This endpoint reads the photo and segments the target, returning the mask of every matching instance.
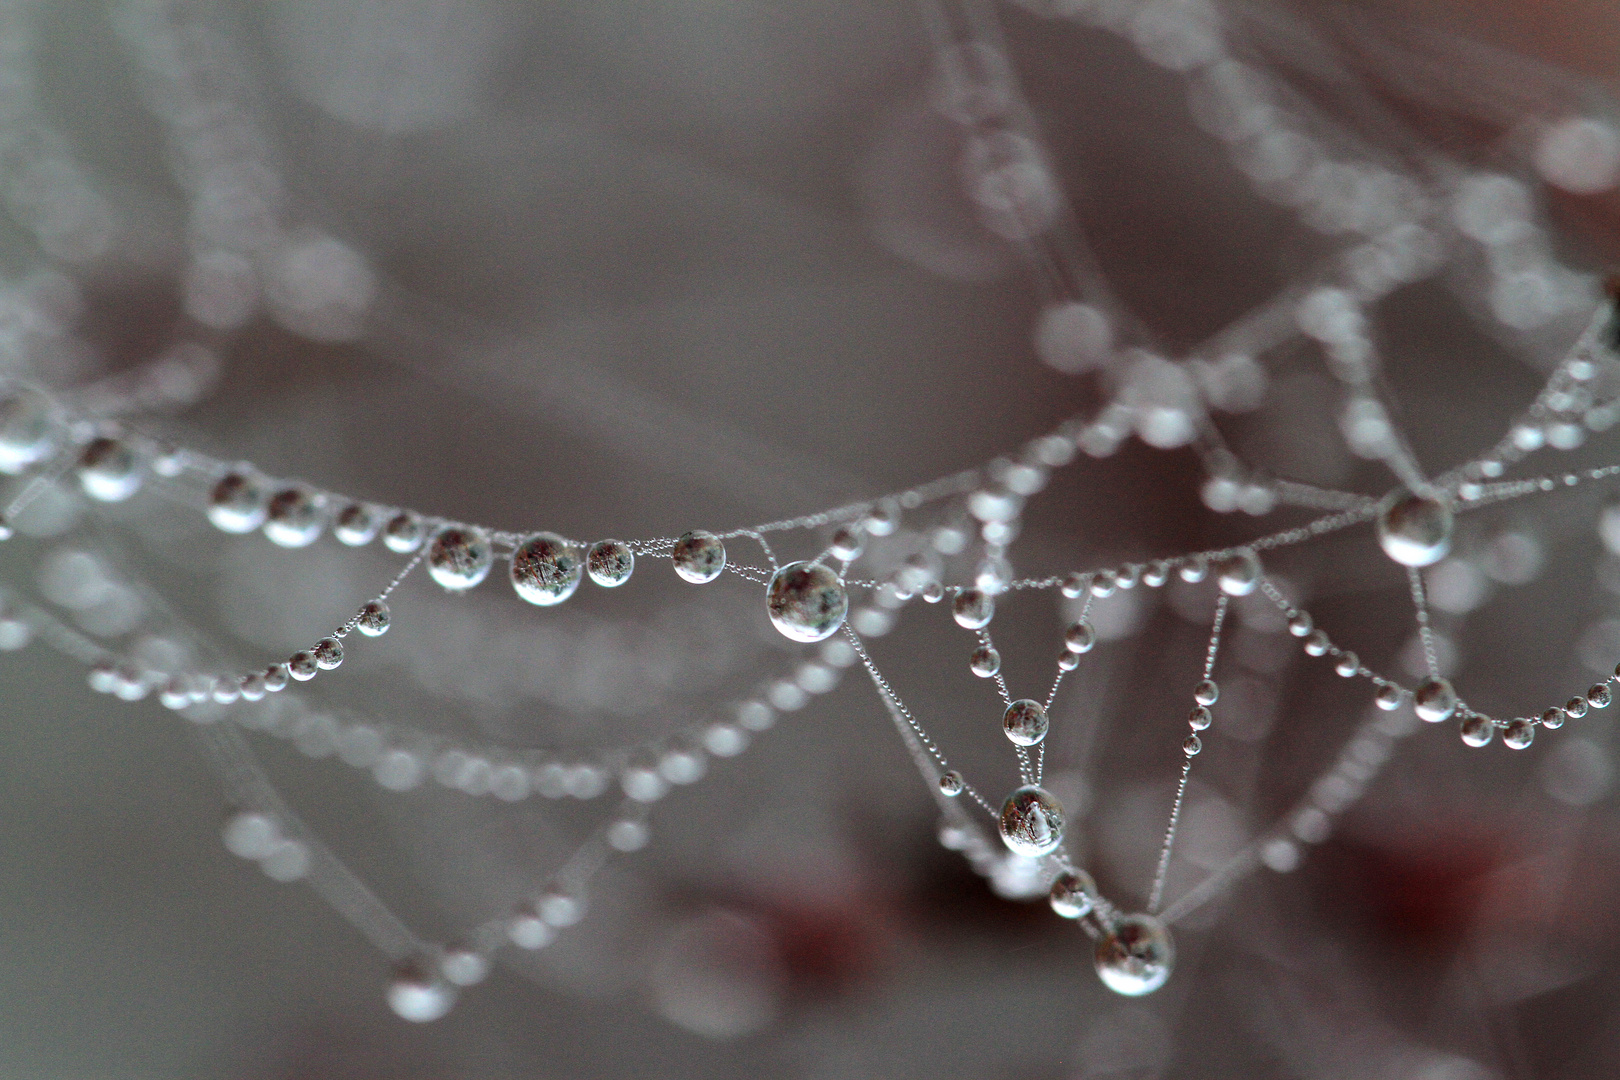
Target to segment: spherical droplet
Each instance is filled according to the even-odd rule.
[[[401,965],[394,973],[387,987],[387,1000],[390,1007],[401,1018],[414,1022],[429,1022],[444,1017],[455,1003],[457,993],[453,985],[443,978],[433,967],[418,960],[413,960]]]
[[[1313,620],[1308,613],[1301,611],[1295,611],[1287,620],[1288,631],[1293,637],[1304,638],[1313,631]]]
[[[287,667],[292,678],[298,681],[310,681],[320,671],[313,654],[308,651],[300,651],[293,654],[287,662]]]
[[[363,546],[375,538],[382,525],[381,515],[377,508],[365,503],[352,502],[343,506],[338,512],[333,523],[333,535],[342,543],[348,546]]]
[[[1155,560],[1144,567],[1141,574],[1141,583],[1151,588],[1159,588],[1165,585],[1169,579],[1170,571],[1168,563],[1163,560]]]
[[[46,457],[53,451],[59,421],[55,405],[47,395],[34,389],[22,388],[11,392],[0,400],[0,473],[16,474]]]
[[[676,542],[672,551],[672,559],[675,571],[685,581],[695,584],[701,584],[713,581],[723,572],[726,564],[726,552],[722,541],[713,534],[705,531],[691,531],[681,536]]]
[[[1503,743],[1511,749],[1523,749],[1529,747],[1533,740],[1535,732],[1535,724],[1528,720],[1520,718],[1509,721],[1504,727],[1502,734]]]
[[[1460,727],[1460,738],[1469,747],[1483,747],[1492,741],[1495,733],[1495,722],[1489,718],[1478,714],[1470,714],[1462,720]]]
[[[1414,708],[1419,718],[1432,723],[1440,722],[1454,715],[1457,704],[1456,694],[1449,682],[1443,678],[1431,677],[1418,685],[1414,692]]]
[[[1217,561],[1215,568],[1219,586],[1226,595],[1240,597],[1252,594],[1258,586],[1261,575],[1261,565],[1253,549],[1243,548]]]
[[[374,600],[366,603],[359,611],[355,624],[362,634],[371,637],[376,637],[388,632],[391,620],[391,613],[387,604],[381,600]]]
[[[1064,826],[1063,808],[1052,795],[1037,786],[1030,785],[1017,788],[1005,801],[999,819],[999,831],[1006,846],[1016,854],[1034,857],[1048,855],[1062,845]]]
[[[222,832],[225,847],[232,854],[244,859],[259,860],[269,854],[281,837],[278,823],[271,815],[251,810],[243,810],[232,815],[226,820]]]
[[[445,525],[436,531],[430,545],[427,558],[429,572],[435,581],[448,590],[463,591],[474,587],[485,579],[493,564],[493,552],[488,534],[481,528],[461,525]]]
[[[1360,670],[1360,664],[1358,655],[1351,651],[1344,651],[1337,659],[1335,665],[1335,672],[1342,677],[1349,678],[1358,674]]]
[[[1014,745],[1026,747],[1037,745],[1044,739],[1049,729],[1049,720],[1045,709],[1040,702],[1029,699],[1021,699],[1013,702],[1004,710],[1003,725],[1005,734]]]
[[[256,530],[265,520],[268,495],[262,482],[255,476],[244,470],[232,470],[221,477],[212,488],[207,515],[212,524],[223,531],[235,534],[244,534]]]
[[[1303,649],[1309,656],[1318,657],[1325,655],[1331,648],[1330,640],[1325,632],[1318,629],[1307,634],[1303,643]]]
[[[485,954],[469,947],[452,945],[446,948],[440,958],[439,969],[444,978],[456,986],[471,986],[485,981],[491,969],[490,960]]]
[[[1077,599],[1086,593],[1091,585],[1089,576],[1078,571],[1074,571],[1065,576],[1059,587],[1063,596],[1070,599]]]
[[[1104,985],[1117,993],[1127,996],[1141,996],[1152,992],[1163,985],[1173,969],[1175,952],[1169,930],[1157,919],[1143,913],[1121,917],[1096,945],[1096,969]]]
[[[1110,597],[1117,589],[1118,583],[1116,574],[1113,570],[1104,569],[1096,572],[1092,575],[1090,583],[1090,590],[1093,596],[1100,598]]]
[[[1180,565],[1178,573],[1183,581],[1192,584],[1200,583],[1207,577],[1209,566],[1206,558],[1202,556],[1194,556],[1189,558]]]
[[[391,551],[402,554],[414,552],[421,546],[425,533],[425,526],[420,516],[409,510],[396,512],[383,526],[383,540],[386,547]]]
[[[1094,906],[1097,890],[1094,880],[1083,870],[1061,872],[1053,881],[1049,891],[1049,902],[1054,912],[1063,918],[1078,919],[1090,913]]]
[[[1588,713],[1589,704],[1586,697],[1577,695],[1568,700],[1564,707],[1565,713],[1572,719],[1581,719]]]
[[[977,630],[987,626],[993,617],[995,608],[994,598],[984,591],[977,589],[965,589],[954,598],[953,605],[953,616],[957,624],[967,629]]]
[[[1189,713],[1189,724],[1193,731],[1201,731],[1206,729],[1211,725],[1213,717],[1211,710],[1207,707],[1202,705],[1197,705]]]
[[[843,525],[832,534],[829,551],[835,557],[843,561],[852,561],[861,555],[863,548],[859,533],[856,529]]]
[[[861,520],[861,530],[872,536],[884,537],[893,534],[898,527],[900,516],[899,508],[891,502],[885,501],[874,506]]]
[[[251,702],[255,702],[263,699],[267,692],[265,676],[259,673],[253,673],[242,677],[239,681],[239,692],[242,699]]]
[[[848,611],[848,596],[843,582],[833,570],[817,563],[797,562],[784,565],[773,574],[767,592],[767,606],[770,619],[776,629],[791,640],[802,642],[816,642],[828,638],[842,626]]]
[[[1219,688],[1217,683],[1210,679],[1203,679],[1195,686],[1194,695],[1195,701],[1200,705],[1206,706],[1213,705],[1219,698]]]
[[[581,557],[577,548],[555,533],[541,532],[528,537],[511,555],[510,580],[518,596],[527,602],[540,606],[552,606],[567,600],[576,590],[581,580],[583,569]]]
[[[1081,620],[1072,624],[1066,629],[1064,644],[1067,650],[1076,654],[1083,654],[1088,652],[1094,647],[1096,640],[1095,630],[1087,620]]]
[[[322,531],[325,505],[325,497],[303,485],[291,485],[275,492],[268,502],[263,530],[267,538],[278,545],[287,548],[301,548],[315,541]]]
[[[272,693],[276,693],[285,689],[290,681],[290,675],[288,667],[284,664],[273,664],[268,667],[263,674],[263,684],[266,691]]]
[[[1600,683],[1592,686],[1588,691],[1587,700],[1592,708],[1600,709],[1608,707],[1612,701],[1612,693],[1607,683]]]
[[[940,775],[939,784],[941,793],[948,797],[957,797],[965,790],[965,781],[961,773],[955,770],[949,770]]]
[[[1557,707],[1553,707],[1544,711],[1540,717],[1541,726],[1551,729],[1557,729],[1562,727],[1566,719],[1566,715],[1562,709]]]
[[[609,588],[618,587],[628,581],[634,569],[635,556],[628,545],[619,540],[607,539],[599,541],[591,546],[586,555],[586,570],[592,581],[599,586]]]
[[[1202,742],[1198,735],[1194,734],[1188,736],[1183,745],[1184,754],[1188,757],[1193,757],[1200,753],[1202,749]]]
[[[1066,672],[1076,670],[1080,662],[1079,655],[1066,648],[1058,654],[1057,665],[1061,671]]]
[[[1400,491],[1385,499],[1377,520],[1379,542],[1388,556],[1398,563],[1412,567],[1425,567],[1440,561],[1449,551],[1452,533],[1452,511],[1443,501]]]
[[[990,646],[980,645],[970,656],[970,670],[977,676],[983,678],[991,678],[999,672],[1001,664],[1001,658],[998,650]]]
[[[78,477],[82,488],[89,497],[105,502],[119,502],[128,498],[138,490],[142,480],[138,460],[133,450],[122,440],[100,436],[86,445],[79,458]]]
[[[333,670],[343,663],[344,651],[340,641],[333,637],[326,637],[318,641],[312,651],[316,664],[323,670]]]
[[[1385,683],[1379,687],[1375,694],[1375,703],[1380,710],[1391,711],[1399,707],[1403,698],[1403,694],[1400,688],[1392,684]]]

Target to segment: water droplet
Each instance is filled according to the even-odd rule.
[[[998,650],[990,646],[981,645],[971,654],[969,663],[971,672],[982,679],[992,677],[999,672],[1001,664],[1001,658]]]
[[[1356,676],[1360,670],[1360,664],[1358,655],[1352,651],[1345,651],[1338,658],[1335,664],[1335,672],[1342,677],[1348,678]]]
[[[486,979],[491,969],[489,958],[477,950],[464,946],[453,945],[446,948],[440,958],[439,969],[445,979],[455,985],[464,987],[479,984]]]
[[[1183,751],[1187,757],[1193,757],[1200,753],[1202,749],[1202,743],[1200,737],[1195,734],[1187,737],[1183,744]]]
[[[1289,632],[1292,636],[1303,638],[1313,631],[1313,620],[1307,612],[1297,611],[1289,616],[1287,623]]]
[[[1082,870],[1061,872],[1053,881],[1049,893],[1049,902],[1054,912],[1063,918],[1078,919],[1090,913],[1094,906],[1097,893],[1096,885],[1091,876]]]
[[[1004,712],[1003,723],[1004,732],[1015,745],[1027,747],[1039,744],[1045,737],[1049,729],[1049,720],[1045,709],[1039,702],[1029,699],[1021,699],[1011,703]]]
[[[713,581],[723,572],[726,564],[726,552],[722,541],[713,534],[705,531],[692,531],[683,535],[676,541],[671,555],[675,572],[688,583],[701,584]]]
[[[268,691],[264,675],[259,673],[253,673],[242,677],[239,681],[239,692],[242,699],[251,702],[262,700]]]
[[[893,534],[898,527],[900,517],[899,508],[890,501],[885,501],[873,507],[861,521],[861,529],[869,535],[883,537]]]
[[[1572,719],[1581,719],[1588,713],[1589,704],[1586,697],[1578,695],[1569,699],[1564,706],[1565,713]]]
[[[1067,672],[1072,671],[1077,669],[1079,665],[1079,655],[1065,648],[1057,657],[1057,665],[1061,671]]]
[[[425,526],[420,516],[408,510],[395,513],[383,526],[383,540],[386,547],[391,551],[402,554],[414,552],[421,546],[425,532]]]
[[[993,597],[979,589],[966,589],[957,595],[953,602],[953,616],[957,624],[967,629],[977,630],[987,626],[993,617],[995,606]]]
[[[556,533],[542,532],[529,537],[511,554],[510,579],[518,596],[527,602],[540,606],[552,606],[567,600],[576,590],[581,580],[583,567],[578,549]]]
[[[833,533],[830,543],[830,553],[835,557],[844,561],[852,561],[861,555],[863,548],[859,533],[856,529],[846,526],[842,526]]]
[[[1095,630],[1087,620],[1080,620],[1070,625],[1065,632],[1065,648],[1069,651],[1076,654],[1083,654],[1088,652],[1094,647],[1096,640]]]
[[[387,604],[381,600],[373,600],[363,606],[357,616],[356,626],[362,634],[371,637],[377,637],[387,632],[391,622],[391,613]]]
[[[1439,500],[1398,491],[1386,498],[1377,520],[1377,530],[1380,544],[1391,559],[1405,566],[1424,567],[1436,563],[1449,552],[1453,520],[1450,508]]]
[[[448,1013],[455,1002],[457,993],[454,987],[429,966],[417,959],[401,965],[394,973],[387,987],[387,1000],[390,1007],[401,1018],[414,1022],[430,1022],[441,1018]]]
[[[342,664],[344,656],[344,650],[339,640],[333,637],[326,637],[318,641],[312,651],[314,659],[319,668],[326,670],[333,670]]]
[[[308,651],[300,651],[293,654],[287,662],[287,667],[292,678],[298,681],[308,681],[314,678],[318,672],[319,668],[312,653]]]
[[[1503,728],[1502,737],[1503,743],[1510,748],[1515,749],[1529,748],[1534,738],[1535,730],[1534,722],[1520,718],[1509,721]]]
[[[1093,596],[1100,598],[1110,597],[1116,591],[1118,583],[1117,576],[1114,571],[1105,569],[1097,571],[1091,578],[1090,589]]]
[[[1303,643],[1303,649],[1309,656],[1318,657],[1325,655],[1331,649],[1331,642],[1327,635],[1324,631],[1318,629],[1310,632],[1306,637]]]
[[[1031,785],[1018,788],[1005,801],[999,819],[999,831],[1006,846],[1016,854],[1037,857],[1049,854],[1061,846],[1064,827],[1064,814],[1061,806],[1053,796],[1039,787]]]
[[[1258,557],[1251,549],[1243,548],[1219,560],[1215,567],[1219,586],[1225,594],[1235,597],[1251,595],[1258,586],[1261,575],[1261,567]]]
[[[267,538],[277,545],[288,548],[302,548],[315,541],[322,531],[326,497],[303,485],[293,485],[278,490],[268,501],[263,531]]]
[[[1380,686],[1375,694],[1375,702],[1378,708],[1385,711],[1392,711],[1400,706],[1403,696],[1401,689],[1397,686],[1387,683]]]
[[[1599,709],[1608,707],[1612,700],[1612,694],[1607,683],[1600,683],[1592,686],[1588,691],[1587,699],[1591,707]]]
[[[592,581],[599,586],[607,588],[618,587],[628,581],[634,569],[634,554],[628,545],[619,540],[607,539],[593,544],[586,554],[586,570]]]
[[[1179,569],[1179,575],[1184,582],[1195,584],[1202,582],[1207,576],[1209,569],[1208,561],[1202,556],[1194,556],[1183,562]]]
[[[1440,722],[1454,715],[1457,704],[1456,694],[1449,682],[1445,678],[1431,677],[1418,685],[1414,692],[1414,708],[1419,718],[1432,723]]]
[[[448,590],[462,591],[472,588],[484,580],[492,567],[493,553],[488,534],[480,528],[460,525],[446,525],[437,530],[432,539],[427,558],[429,572],[435,581]]]
[[[245,534],[255,530],[265,521],[267,496],[264,485],[256,476],[244,470],[233,470],[220,478],[212,488],[207,515],[212,524],[223,531],[235,534]]]
[[[767,606],[771,622],[785,637],[798,642],[816,642],[828,638],[842,626],[848,610],[848,598],[844,584],[833,570],[817,563],[795,562],[781,567],[772,576],[767,594]]]
[[[348,546],[362,546],[374,539],[381,527],[381,514],[376,508],[367,504],[351,502],[342,507],[334,519],[333,534],[342,543]]]
[[[1155,560],[1142,569],[1141,582],[1151,588],[1159,588],[1166,584],[1169,579],[1170,573],[1169,564],[1162,560]]]
[[[265,691],[272,693],[280,692],[286,688],[290,680],[290,674],[286,664],[273,664],[266,669],[262,676]]]
[[[1490,718],[1476,714],[1471,714],[1464,718],[1460,726],[1460,738],[1469,747],[1483,747],[1492,741],[1495,733],[1495,723]]]
[[[230,853],[244,859],[259,860],[267,856],[281,838],[279,827],[273,816],[257,811],[245,810],[236,813],[227,818],[222,831],[224,845]]]
[[[0,400],[0,472],[16,474],[46,457],[53,451],[59,419],[55,405],[49,397],[40,391],[24,388],[13,391]]]
[[[955,770],[948,770],[939,777],[939,786],[941,793],[948,797],[957,797],[965,790],[965,781],[961,773]]]
[[[1109,989],[1126,996],[1141,996],[1152,992],[1162,986],[1168,978],[1174,965],[1175,950],[1169,931],[1157,918],[1144,914],[1122,916],[1096,945],[1096,969],[1101,980]]]
[[[80,456],[78,466],[78,477],[82,488],[88,496],[102,502],[120,502],[132,496],[142,485],[138,459],[132,449],[121,440],[101,436],[87,444]]]
[[[1557,707],[1553,707],[1544,711],[1540,717],[1541,726],[1554,730],[1562,727],[1566,719],[1566,715],[1562,709]]]
[[[1189,712],[1189,724],[1193,731],[1201,731],[1206,729],[1211,725],[1213,717],[1211,710],[1205,706],[1197,705]]]

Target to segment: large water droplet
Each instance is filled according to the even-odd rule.
[[[484,530],[472,526],[448,525],[442,527],[434,534],[427,557],[429,573],[444,588],[456,591],[467,590],[479,584],[489,573],[493,560],[493,553],[488,535]]]
[[[1144,913],[1121,917],[1107,934],[1097,942],[1095,963],[1100,979],[1110,989],[1125,996],[1141,996],[1152,992],[1163,985],[1171,973],[1174,963],[1174,945],[1168,929],[1157,919]]]
[[[538,606],[552,606],[563,602],[575,592],[581,579],[583,566],[578,549],[556,533],[542,532],[529,537],[512,553],[510,578],[518,597]]]
[[[676,542],[672,552],[672,559],[675,571],[685,581],[696,584],[703,584],[714,580],[723,572],[726,562],[726,554],[724,546],[720,539],[711,533],[703,531],[692,531],[681,536]]]
[[[1398,492],[1385,499],[1377,521],[1377,530],[1380,543],[1387,555],[1404,566],[1423,567],[1436,563],[1449,552],[1454,518],[1448,505],[1438,500],[1403,492]]]
[[[771,578],[767,596],[768,611],[772,623],[785,637],[798,642],[816,642],[828,638],[842,626],[848,611],[848,596],[843,583],[835,572],[820,564],[797,562],[782,566]]]
[[[1064,811],[1053,795],[1036,786],[1030,785],[1016,789],[1006,800],[999,818],[999,830],[1006,846],[1016,854],[1036,857],[1050,854],[1062,844],[1064,825]]]

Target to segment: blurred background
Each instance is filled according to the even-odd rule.
[[[910,2],[279,0],[262,4],[49,1],[1,4],[0,325],[12,372],[122,408],[132,429],[356,497],[512,530],[633,538],[760,523],[895,491],[1005,455],[1119,392],[1113,375],[1056,371],[1033,340],[1046,295],[1024,244],[987,225],[963,186],[964,131],[941,113],[927,12]],[[90,692],[81,667],[38,646],[0,655],[0,1078],[782,1076],[808,1080],[1226,1076],[1450,1080],[1612,1076],[1620,1065],[1620,827],[1613,798],[1614,711],[1593,711],[1520,753],[1463,747],[1450,728],[1415,731],[1322,840],[1243,878],[1177,926],[1178,969],[1163,991],[1132,1002],[1098,984],[1088,939],[1015,878],[986,881],[939,841],[939,811],[860,669],[652,806],[648,848],[612,859],[589,887],[587,917],[537,954],[504,953],[493,975],[434,1025],[399,1021],[383,999],[390,965],[303,885],[275,883],[219,843],[226,805],[187,724],[152,700],[126,706]],[[1476,257],[1396,290],[1372,309],[1394,419],[1426,470],[1441,472],[1494,443],[1588,320],[1599,274],[1620,247],[1620,201],[1600,184],[1548,184],[1538,134],[1569,115],[1613,121],[1620,9],[1596,3],[1221,6],[1231,48],[1298,91],[1329,145],[1522,179],[1552,258],[1580,273],[1587,305],[1538,322],[1513,317]],[[697,590],[648,559],[626,587],[535,610],[498,585],[450,596],[418,574],[392,600],[396,627],[311,688],[312,713],[586,761],[718,719],[810,656],[772,631],[755,589],[729,577]],[[1251,185],[1189,102],[1188,80],[1098,26],[1132,3],[992,8],[1074,226],[1141,343],[1181,359],[1247,312],[1301,285],[1341,242]],[[245,670],[308,645],[389,581],[398,558],[325,540],[297,551],[228,535],[158,497],[94,506],[63,486],[41,498],[0,555],[2,580],[102,640],[130,642],[177,625]],[[1537,712],[1609,674],[1620,648],[1620,520],[1597,484],[1464,517],[1451,559],[1430,571],[1445,667],[1472,704],[1499,716]],[[1070,850],[1121,908],[1144,905],[1170,804],[1213,595],[1182,586],[1117,593],[1091,609],[1101,642],[1064,686],[1048,743],[1048,784],[1070,810]],[[250,730],[267,772],[312,828],[425,938],[448,941],[544,887],[614,800],[476,797],[433,779],[398,793],[334,758]],[[1223,652],[1221,707],[1196,765],[1167,895],[1179,897],[1295,807],[1372,713],[1369,691],[1302,657],[1271,607],[1238,604]],[[1010,560],[1031,577],[1234,543],[1305,519],[1211,512],[1199,456],[1127,440],[1106,457],[1083,455],[1030,500]],[[1342,389],[1309,348],[1267,352],[1216,420],[1243,461],[1269,474],[1376,496],[1394,483],[1341,433]],[[938,609],[914,604],[870,644],[886,674],[959,765],[994,800],[1015,783],[993,690],[966,670],[973,639]],[[1404,578],[1360,527],[1267,561],[1336,640],[1408,683],[1422,670]],[[1006,600],[994,625],[1009,681],[1041,697],[1072,605],[1047,592]],[[897,563],[946,512],[918,517],[868,556],[875,577]],[[1615,439],[1597,430],[1549,469],[1614,461]],[[788,533],[778,554],[808,558],[825,538]]]

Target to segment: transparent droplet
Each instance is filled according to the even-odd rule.
[[[82,488],[89,497],[105,502],[120,502],[132,496],[141,486],[141,474],[137,457],[133,450],[122,440],[100,436],[86,445],[79,458],[78,477]]]
[[[892,535],[898,527],[900,518],[899,508],[890,501],[885,501],[873,507],[864,517],[861,522],[861,530],[872,536],[883,537]]]
[[[262,700],[267,693],[267,689],[264,675],[259,673],[252,673],[241,678],[238,684],[240,696],[244,700],[251,702]]]
[[[1406,566],[1423,567],[1436,563],[1448,553],[1451,541],[1453,518],[1450,508],[1442,501],[1399,491],[1386,498],[1377,520],[1377,530],[1380,543],[1387,555],[1396,562]]]
[[[773,574],[767,591],[767,606],[770,619],[776,629],[791,640],[802,642],[816,642],[828,638],[842,626],[848,611],[848,596],[843,582],[833,570],[817,563],[797,562],[784,565]]]
[[[1170,575],[1170,567],[1164,560],[1155,560],[1144,567],[1141,573],[1141,583],[1151,588],[1160,588],[1168,582]]]
[[[276,693],[286,688],[290,680],[290,674],[285,664],[273,664],[266,669],[262,676],[264,688],[267,692]]]
[[[1031,785],[1017,788],[1005,801],[999,819],[999,831],[1006,846],[1016,854],[1034,857],[1044,856],[1058,849],[1063,840],[1064,816],[1062,807],[1054,797],[1040,787]]]
[[[1089,589],[1090,581],[1089,575],[1074,570],[1065,576],[1060,585],[1060,590],[1063,596],[1070,599],[1076,599],[1082,596]]]
[[[315,541],[322,531],[325,505],[325,497],[303,485],[292,485],[276,491],[267,504],[263,530],[266,537],[279,546],[290,548],[301,548]]]
[[[1293,636],[1302,638],[1310,634],[1314,627],[1313,620],[1308,613],[1301,611],[1296,611],[1288,617],[1287,625],[1289,633]]]
[[[980,589],[966,589],[957,595],[953,602],[953,616],[958,625],[971,630],[981,629],[989,624],[994,614],[995,604],[992,596]]]
[[[1021,699],[1013,702],[1004,710],[1003,725],[1005,734],[1015,745],[1027,747],[1039,744],[1045,737],[1049,729],[1049,720],[1045,709],[1040,702],[1029,699]]]
[[[1076,654],[1083,654],[1088,652],[1094,647],[1096,640],[1096,633],[1090,622],[1085,620],[1081,620],[1072,624],[1066,629],[1064,643],[1067,650]]]
[[[1141,996],[1152,992],[1163,985],[1172,971],[1175,955],[1173,941],[1168,930],[1158,919],[1144,913],[1120,917],[1108,933],[1096,942],[1096,969],[1104,985],[1117,993],[1127,996]]]
[[[1521,749],[1528,748],[1533,741],[1535,732],[1535,724],[1528,720],[1520,718],[1508,721],[1502,732],[1503,745],[1513,749]]]
[[[1303,649],[1309,656],[1318,657],[1325,655],[1331,648],[1331,642],[1326,633],[1320,629],[1310,631],[1306,636],[1303,643]]]
[[[1457,706],[1456,694],[1449,682],[1445,678],[1431,677],[1418,685],[1414,691],[1414,707],[1418,716],[1427,722],[1436,723],[1447,719],[1453,715]]]
[[[1483,746],[1490,742],[1497,732],[1497,723],[1488,716],[1479,716],[1476,711],[1463,718],[1463,723],[1458,731],[1466,744],[1470,746]]]
[[[722,541],[713,534],[705,531],[691,531],[681,536],[676,542],[672,551],[672,560],[676,574],[689,583],[701,584],[713,581],[723,572],[726,564],[726,552]]]
[[[488,534],[481,528],[461,525],[446,525],[437,530],[432,539],[427,556],[428,570],[434,580],[448,590],[463,591],[478,585],[489,574],[493,561],[493,552]]]
[[[1208,561],[1202,556],[1193,556],[1181,564],[1178,572],[1182,581],[1192,584],[1201,583],[1207,576],[1209,569]]]
[[[1189,712],[1189,724],[1193,731],[1201,731],[1207,729],[1212,723],[1213,715],[1210,709],[1203,705],[1197,705]]]
[[[592,545],[586,554],[586,570],[592,581],[599,586],[607,588],[618,587],[628,581],[634,569],[634,555],[628,544],[618,540],[606,539]]]
[[[312,651],[314,660],[320,669],[327,670],[335,669],[343,663],[344,651],[340,641],[334,637],[324,637],[317,642]]]
[[[452,945],[446,948],[440,958],[439,969],[444,978],[454,985],[464,987],[479,984],[486,979],[491,969],[490,960],[485,954],[469,947]]]
[[[294,680],[301,681],[308,681],[314,678],[318,672],[319,668],[312,653],[308,651],[300,651],[293,654],[287,662],[289,673]]]
[[[1118,584],[1116,572],[1105,569],[1096,572],[1091,576],[1090,589],[1093,596],[1101,598],[1109,597],[1116,591]]]
[[[235,534],[244,534],[256,530],[265,520],[268,497],[264,484],[260,479],[244,470],[235,470],[225,474],[215,484],[210,494],[208,514],[210,522],[223,531]]]
[[[414,552],[421,546],[425,533],[425,526],[420,516],[410,510],[396,512],[383,526],[383,540],[386,547],[391,551],[402,554]]]
[[[357,616],[356,627],[363,634],[370,637],[376,637],[388,632],[391,620],[391,614],[388,605],[381,600],[373,600],[364,605]]]
[[[1612,693],[1607,683],[1600,683],[1592,686],[1588,691],[1587,699],[1591,707],[1599,709],[1606,708],[1612,703]]]
[[[244,859],[257,860],[265,858],[281,838],[280,829],[274,817],[258,811],[244,810],[231,815],[224,824],[222,835],[225,847],[232,854]]]
[[[1079,655],[1066,648],[1057,656],[1057,665],[1061,671],[1067,672],[1076,670],[1080,664]]]
[[[1223,592],[1230,596],[1239,597],[1250,595],[1257,588],[1261,574],[1261,567],[1258,557],[1251,549],[1243,548],[1219,560],[1215,567],[1219,586]]]
[[[40,391],[24,388],[10,392],[0,400],[0,473],[17,474],[48,456],[54,449],[59,420],[55,406],[51,399]]]
[[[965,790],[965,781],[961,773],[955,770],[948,770],[939,777],[939,786],[941,793],[948,797],[957,797]]]
[[[982,679],[992,677],[999,672],[1001,664],[1001,658],[998,650],[990,646],[981,645],[971,654],[969,663],[971,672]]]
[[[374,507],[364,503],[350,502],[340,509],[333,522],[333,535],[342,543],[349,546],[362,546],[373,540],[382,527],[381,513]]]
[[[842,526],[833,533],[830,543],[830,553],[835,557],[846,562],[854,560],[861,555],[863,548],[859,533],[856,529],[846,526]]]
[[[1378,708],[1385,711],[1392,711],[1400,706],[1403,696],[1401,689],[1397,686],[1387,683],[1380,686],[1375,694],[1375,702]]]
[[[1565,713],[1572,719],[1581,719],[1587,714],[1589,706],[1587,698],[1583,696],[1575,696],[1568,700],[1564,707]]]
[[[1062,872],[1053,880],[1049,892],[1049,902],[1054,912],[1063,918],[1078,919],[1092,912],[1097,894],[1096,885],[1090,875],[1080,870]]]
[[[526,906],[514,914],[507,922],[507,933],[510,940],[517,947],[529,950],[537,950],[551,943],[556,938],[556,930],[542,919],[537,911],[531,906]]]
[[[1358,655],[1351,651],[1345,651],[1338,658],[1335,664],[1335,672],[1342,677],[1348,678],[1356,676],[1360,670],[1360,664]]]
[[[1555,730],[1563,726],[1567,718],[1562,708],[1553,707],[1544,711],[1539,718],[1541,726],[1551,730]]]
[[[510,579],[518,596],[527,602],[540,606],[552,606],[567,600],[576,590],[581,580],[583,568],[579,550],[556,533],[542,532],[529,537],[511,554]]]
[[[391,1009],[403,1019],[414,1022],[430,1022],[441,1018],[447,1014],[456,1001],[457,993],[454,986],[429,965],[414,959],[396,969],[387,987],[387,1000]]]
[[[1202,748],[1202,742],[1198,735],[1194,734],[1187,737],[1183,744],[1183,750],[1185,755],[1189,757],[1195,756],[1201,752]]]
[[[616,820],[609,827],[607,833],[608,844],[617,850],[626,853],[638,851],[645,847],[650,839],[649,829],[643,821],[631,818]]]

